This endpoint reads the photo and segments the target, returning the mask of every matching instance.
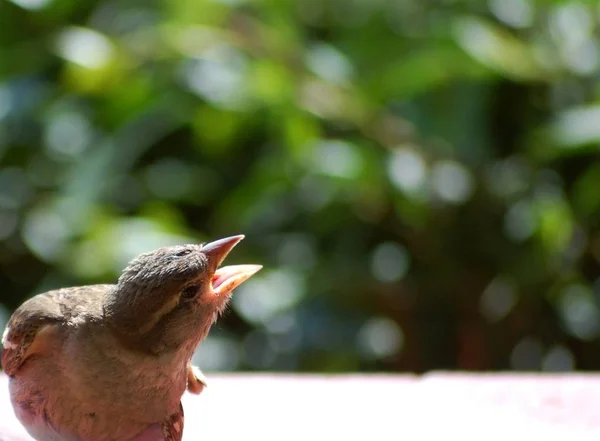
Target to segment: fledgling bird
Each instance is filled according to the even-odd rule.
[[[11,401],[16,415],[32,437],[39,441],[180,441],[183,433],[184,418],[181,398],[186,389],[198,395],[207,384],[200,370],[191,365],[192,355],[226,305],[234,289],[261,269],[260,265],[219,266],[230,251],[245,236],[239,235],[205,244],[165,247],[139,256],[130,262],[115,285],[94,285],[59,289],[36,295],[22,304],[11,317],[2,337],[2,367],[8,376]]]

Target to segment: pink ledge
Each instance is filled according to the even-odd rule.
[[[280,440],[360,440],[379,439],[433,440],[437,439],[486,440],[600,440],[600,375],[570,374],[566,375],[433,373],[423,376],[397,375],[343,375],[333,376],[277,374],[213,374],[208,376],[209,386],[201,396],[183,396],[186,419],[184,440],[214,439],[225,440],[256,439],[261,441]],[[32,441],[13,415],[7,395],[6,378],[0,374],[0,441]]]

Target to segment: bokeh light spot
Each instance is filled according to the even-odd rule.
[[[516,242],[521,242],[531,237],[537,227],[537,223],[536,216],[530,201],[526,200],[522,200],[511,206],[504,217],[504,232],[510,239]]]
[[[388,165],[388,174],[392,183],[401,191],[411,193],[417,192],[422,189],[426,181],[427,175],[427,171],[425,161],[419,153],[410,148],[400,148],[391,155]]]
[[[513,370],[526,371],[539,370],[541,366],[543,348],[541,343],[538,338],[529,336],[531,337],[526,337],[517,343],[512,352],[510,358],[510,363]]]
[[[90,125],[86,118],[80,114],[71,112],[53,114],[46,127],[45,140],[46,146],[51,153],[53,157],[60,159],[76,157],[86,149],[92,140],[92,130]]]
[[[560,297],[559,304],[560,311],[564,322],[571,334],[583,340],[590,340],[596,337],[600,334],[600,313],[593,299],[593,294],[590,288],[583,285],[576,284],[567,287]]]
[[[52,2],[52,0],[9,0],[13,3],[25,9],[30,10],[39,10],[44,8]]]
[[[433,166],[431,173],[433,190],[438,197],[446,202],[454,204],[460,204],[466,202],[471,196],[474,190],[474,183],[470,173],[464,166],[457,162],[451,161],[440,161]]]
[[[247,65],[246,60],[239,52],[228,46],[218,45],[204,52],[201,57],[189,59],[183,64],[182,71],[183,80],[193,92],[224,108],[239,108],[244,105],[247,97],[246,77]]]
[[[29,213],[26,217],[22,232],[25,244],[37,255],[41,258],[47,261],[52,261],[59,256],[65,247],[65,243],[70,234],[69,226],[65,219],[50,206],[40,206]]]
[[[557,345],[552,347],[545,356],[542,363],[542,370],[552,372],[565,372],[572,371],[575,367],[575,363],[573,355],[566,347]]]
[[[337,177],[346,178],[355,178],[358,174],[361,164],[361,159],[354,146],[346,142],[338,140],[319,141],[315,147],[314,166],[321,170],[325,174]]]
[[[300,274],[287,269],[264,272],[259,273],[239,287],[232,299],[232,304],[234,308],[243,318],[252,323],[264,323],[277,313],[287,310],[297,304],[304,294],[304,281]]]
[[[532,24],[534,13],[534,7],[532,4],[531,0],[489,0],[488,4],[491,12],[500,20],[510,26],[517,28],[522,28],[530,26]]]
[[[398,281],[405,277],[408,271],[410,263],[410,257],[406,248],[399,244],[392,242],[387,242],[381,244],[375,248],[371,258],[371,271],[374,277],[378,280],[385,283],[389,283]]]
[[[352,73],[352,66],[346,57],[338,50],[331,45],[323,44],[316,44],[307,51],[306,60],[307,64],[312,71],[324,79],[336,83],[343,83],[349,79]]]
[[[485,289],[480,300],[480,308],[481,312],[486,319],[491,322],[495,322],[505,317],[513,308],[517,300],[517,293],[515,284],[511,281],[504,277],[496,277]]]
[[[359,350],[364,357],[376,359],[386,358],[396,354],[401,351],[404,343],[404,335],[398,324],[392,320],[386,317],[377,317],[369,320],[362,326],[359,332],[357,341]]]
[[[112,56],[113,50],[111,43],[105,36],[98,32],[88,29],[76,27],[72,27],[63,31],[59,36],[56,42],[56,48],[59,54],[67,60],[87,68],[96,69],[104,67],[108,62]]]

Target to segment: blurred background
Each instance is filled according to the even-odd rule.
[[[265,264],[265,269],[235,292],[230,309],[198,352],[195,360],[205,371],[264,370],[318,372],[371,371],[421,372],[436,369],[569,371],[600,369],[600,7],[596,2],[556,0],[130,0],[0,0],[0,326],[24,299],[55,287],[113,282],[131,257],[166,244],[206,241],[242,232],[247,236],[227,262]]]

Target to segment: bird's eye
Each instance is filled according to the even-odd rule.
[[[183,257],[190,254],[192,250],[188,249],[184,249],[179,251],[174,254],[175,257]]]
[[[191,299],[195,297],[199,291],[199,285],[190,285],[182,290],[181,293],[181,298],[186,299]]]

